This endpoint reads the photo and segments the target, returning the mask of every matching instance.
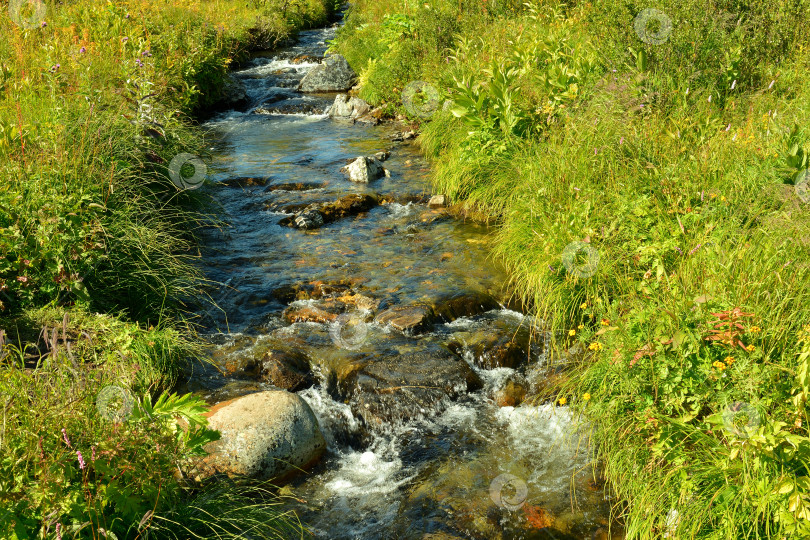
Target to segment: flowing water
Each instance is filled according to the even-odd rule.
[[[187,387],[212,403],[273,387],[249,369],[270,350],[303,353],[315,372],[315,385],[298,391],[316,413],[329,445],[321,464],[291,484],[300,517],[317,539],[515,538],[605,538],[609,503],[589,459],[585,425],[565,407],[544,404],[509,406],[542,383],[547,361],[540,331],[528,317],[504,307],[503,272],[487,256],[487,228],[450,217],[444,210],[427,207],[429,167],[412,142],[392,142],[393,125],[363,126],[331,119],[324,114],[336,95],[302,95],[295,91],[298,82],[323,54],[335,27],[301,33],[296,46],[272,54],[258,55],[235,76],[245,82],[251,103],[245,112],[227,111],[205,123],[212,133],[211,192],[228,214],[230,226],[208,234],[203,260],[206,276],[222,285],[211,295],[218,306],[204,315],[213,366],[196,366]],[[429,387],[433,372],[450,365],[468,381],[439,391],[404,390],[387,395],[359,395],[351,376],[370,366],[400,366],[407,359]],[[369,210],[308,231],[279,225],[279,221],[309,204],[333,201],[350,194],[374,194],[380,203]],[[430,305],[439,313],[454,299],[463,299],[454,315],[438,318],[420,332],[404,333],[372,317],[391,306]],[[366,184],[352,183],[340,170],[348,159],[390,150],[384,165],[392,174]],[[510,400],[508,389],[517,389],[518,398]]]

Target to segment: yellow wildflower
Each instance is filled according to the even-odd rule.
[[[604,326],[608,326],[610,323],[611,322],[607,319],[603,319],[602,318],[601,323]]]
[[[581,323],[578,327],[579,331],[580,330],[584,329],[584,325],[582,324]]]
[[[591,350],[598,351],[602,349],[603,348],[602,344],[598,342],[594,342],[589,345],[589,349]]]
[[[749,330],[750,333],[758,333],[761,331],[760,327],[756,326],[752,326]]]
[[[583,400],[585,401],[589,401],[591,397],[592,396],[588,393],[585,393],[583,396]]]
[[[561,405],[565,405],[567,401],[568,400],[564,397],[562,397],[558,399],[558,404]]]
[[[574,336],[576,334],[576,330],[572,329],[570,330],[568,335],[570,336]]]
[[[584,302],[580,305],[580,309],[584,309],[583,310],[587,308],[587,302]]]
[[[747,346],[746,349],[749,352],[753,352],[755,350],[755,346],[752,344],[751,344]]]
[[[728,365],[731,365],[735,360],[733,357],[729,356],[725,358],[724,358],[723,362]]]
[[[721,196],[721,201],[726,201],[726,197],[725,196]]]
[[[725,368],[726,370],[726,365],[722,362],[718,361],[716,361],[711,365],[720,371],[723,371]]]

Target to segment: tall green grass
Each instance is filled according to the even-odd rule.
[[[228,482],[201,486],[185,477],[187,466],[213,434],[204,429],[203,403],[169,394],[188,359],[200,355],[192,311],[205,297],[205,282],[197,266],[197,238],[201,228],[219,224],[216,204],[198,191],[180,190],[171,182],[168,167],[174,157],[184,152],[205,158],[203,136],[194,119],[220,100],[230,64],[243,62],[251,48],[274,47],[305,27],[325,22],[337,6],[321,0],[236,2],[232,0],[73,2],[0,2],[0,205],[0,517],[1,538],[239,537],[246,531],[261,538],[289,538],[303,529],[267,486]],[[126,421],[107,419],[96,405],[101,391],[111,385],[132,396],[132,414]],[[27,26],[10,17],[21,3],[25,19],[42,10]],[[177,429],[177,416],[200,428],[187,433]]]
[[[408,115],[398,101],[407,78],[428,81],[453,103],[449,110],[439,109],[422,128],[421,145],[434,162],[434,189],[449,196],[465,212],[495,224],[492,254],[509,269],[515,294],[551,328],[550,348],[566,359],[566,374],[554,397],[586,413],[592,427],[595,453],[623,504],[615,508],[631,538],[793,538],[810,534],[806,397],[808,360],[808,206],[795,185],[808,155],[808,40],[796,23],[810,15],[808,2],[688,2],[546,2],[525,6],[501,4],[499,9],[440,1],[416,8],[406,3],[357,2],[336,45],[363,71],[361,95]],[[662,43],[644,43],[633,26],[644,8],[657,8],[672,20],[672,31]],[[412,25],[394,39],[384,36],[387,22],[404,19]],[[563,257],[569,244],[583,247],[572,260]],[[599,257],[593,273],[587,271],[587,252]],[[446,13],[457,23],[447,26],[436,13]]]

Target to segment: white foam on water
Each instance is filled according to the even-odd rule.
[[[410,202],[405,205],[396,202],[392,202],[387,205],[388,210],[393,218],[400,218],[408,216],[412,214],[415,206]]]
[[[507,443],[511,453],[521,461],[530,464],[530,474],[526,481],[534,485],[534,489],[541,491],[558,492],[565,489],[573,473],[591,463],[585,432],[588,426],[578,423],[569,407],[544,404],[537,406],[503,407],[496,412],[496,418],[506,429]]]

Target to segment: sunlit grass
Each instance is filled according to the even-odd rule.
[[[615,508],[631,538],[781,538],[802,536],[810,532],[806,395],[809,247],[808,205],[791,184],[808,146],[807,41],[793,22],[808,9],[785,2],[708,3],[697,0],[655,4],[674,20],[673,32],[663,44],[643,44],[634,30],[634,17],[645,7],[623,2],[539,2],[535,9],[505,2],[494,12],[463,3],[439,2],[417,10],[407,3],[358,2],[336,46],[361,66],[368,65],[361,94],[395,107],[403,76],[429,81],[455,102],[458,117],[441,110],[422,128],[421,145],[434,161],[434,190],[447,195],[464,212],[495,224],[492,255],[509,269],[514,293],[550,328],[552,358],[566,358],[567,375],[556,393],[591,420],[595,452],[622,503]],[[723,415],[743,402],[757,411],[758,422],[750,437],[741,438],[723,424]],[[599,255],[595,273],[580,276],[565,265],[566,247],[578,241]],[[383,47],[372,39],[385,24],[385,16],[410,16],[414,29]],[[454,9],[457,23],[448,27],[429,16]],[[447,30],[454,37],[451,49],[439,48],[436,36]],[[503,129],[531,118],[529,130]],[[511,82],[505,87],[493,81],[495,72]],[[585,264],[581,252],[572,266]]]

